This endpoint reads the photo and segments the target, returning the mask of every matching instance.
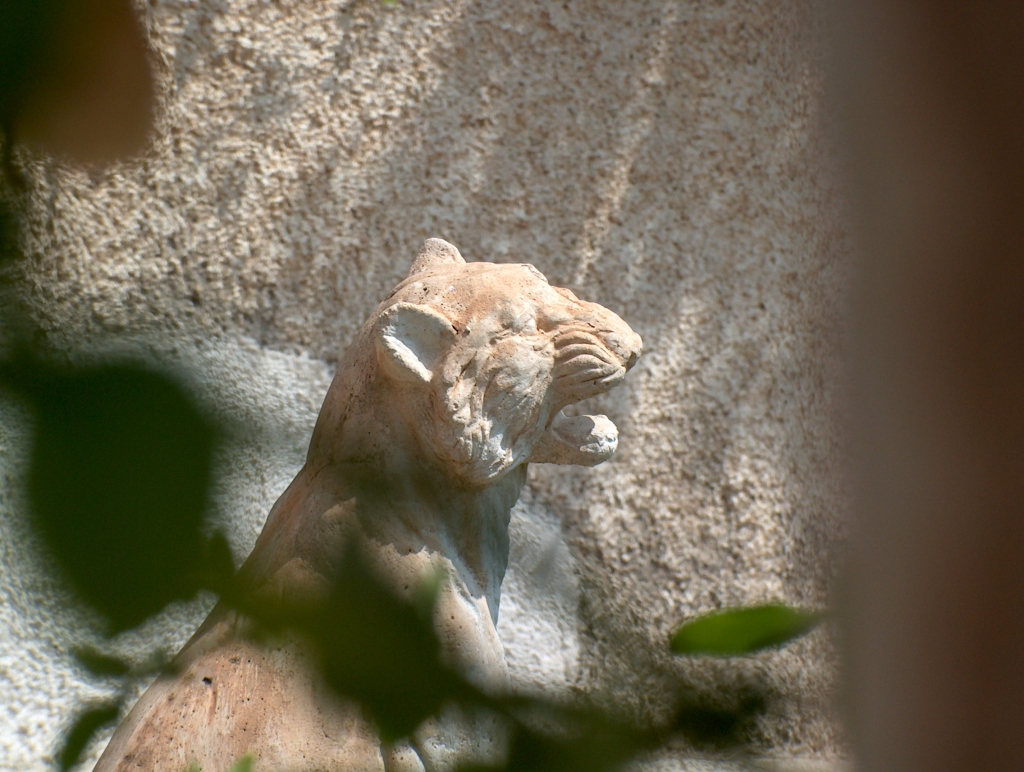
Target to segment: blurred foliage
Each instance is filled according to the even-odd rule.
[[[7,206],[0,205],[0,269],[4,268],[6,264],[15,259],[18,255],[16,240],[17,220]]]
[[[490,769],[554,772],[585,769],[597,772],[617,769],[641,752],[656,749],[675,736],[703,749],[722,749],[740,746],[766,705],[763,695],[751,690],[725,705],[722,700],[703,700],[683,694],[672,719],[660,727],[642,728],[616,718],[602,710],[561,704],[549,698],[491,694],[481,690],[443,662],[431,621],[438,583],[429,577],[419,602],[411,603],[394,595],[374,573],[362,553],[358,538],[350,539],[326,609],[273,608],[251,602],[239,588],[225,590],[226,599],[250,617],[259,620],[268,632],[298,631],[309,639],[320,654],[321,668],[329,684],[341,694],[359,701],[376,723],[385,743],[408,737],[425,719],[438,714],[443,706],[451,703],[501,714],[514,729],[508,764]]]
[[[248,754],[242,757],[224,772],[251,772],[256,758],[252,754]],[[202,772],[201,768],[194,763],[182,772]]]
[[[409,735],[427,718],[436,714],[447,701],[480,701],[482,696],[459,675],[441,662],[439,644],[431,626],[431,611],[439,584],[433,583],[433,596],[421,600],[421,607],[398,599],[376,579],[363,558],[356,540],[351,540],[326,608],[287,617],[286,624],[305,633],[319,646],[325,678],[338,692],[359,700],[374,719],[385,742],[393,742]]]
[[[40,76],[40,64],[45,58],[46,52],[67,0],[5,0],[0,5],[0,121],[6,127],[10,126],[17,117],[19,107],[27,100]]]
[[[443,662],[430,619],[441,579],[431,575],[410,602],[395,597],[369,569],[356,539],[351,539],[325,608],[263,606],[254,602],[237,581],[224,537],[203,538],[211,463],[218,432],[173,380],[132,363],[58,367],[24,352],[0,364],[0,386],[28,403],[34,418],[33,447],[27,481],[32,521],[55,559],[55,565],[87,604],[104,615],[111,633],[137,625],[175,599],[189,597],[202,587],[218,591],[226,602],[260,623],[257,635],[272,637],[287,630],[305,635],[318,652],[325,680],[341,694],[360,701],[387,742],[410,736],[421,723],[451,703],[501,713],[515,729],[507,770],[611,770],[678,735],[699,747],[720,748],[741,744],[765,704],[760,694],[747,695],[732,705],[706,704],[690,697],[683,698],[673,720],[655,729],[635,727],[597,710],[562,705],[540,698],[490,695],[480,690]],[[78,759],[93,734],[118,716],[128,689],[108,704],[88,708],[69,730],[59,759],[63,769]],[[96,677],[128,680],[163,667],[159,662],[147,671],[90,648],[74,652],[81,666]]]
[[[322,671],[328,683],[341,694],[360,701],[377,726],[385,743],[409,737],[424,720],[439,713],[447,703],[503,715],[514,731],[506,765],[489,767],[464,767],[462,771],[563,772],[585,769],[595,772],[617,770],[640,753],[658,748],[676,736],[705,751],[740,747],[765,706],[764,696],[752,690],[724,705],[721,700],[702,701],[689,694],[681,698],[672,719],[661,726],[642,728],[613,717],[602,710],[562,704],[548,698],[516,695],[494,695],[481,690],[443,662],[431,622],[433,601],[439,584],[429,579],[418,603],[410,603],[392,594],[369,567],[355,538],[349,544],[326,608],[292,607],[257,603],[229,578],[218,585],[226,601],[260,624],[252,634],[256,639],[270,642],[285,631],[302,634],[318,653]],[[124,702],[124,694],[108,705],[90,708],[79,718],[67,736],[61,759],[77,760],[93,732],[109,724]],[[140,675],[120,660],[92,650],[78,650],[77,659],[96,676]]]
[[[180,388],[164,376],[131,364],[108,364],[90,367],[53,367],[25,354],[0,365],[0,385],[25,399],[34,418],[33,445],[27,484],[32,518],[62,572],[82,598],[105,617],[114,632],[137,625],[172,600],[191,597],[201,587],[208,546],[202,535],[216,431]]]
[[[86,746],[97,731],[114,722],[120,713],[121,703],[117,702],[87,709],[74,722],[66,735],[63,747],[57,759],[59,769],[63,772],[77,763]]]
[[[690,655],[730,656],[745,655],[767,648],[781,645],[807,633],[821,621],[822,614],[796,610],[781,604],[768,604],[754,607],[721,610],[699,617],[683,625],[671,638],[670,645],[673,653]]]
[[[234,764],[227,772],[251,772],[254,762],[254,757],[251,755],[245,755]]]

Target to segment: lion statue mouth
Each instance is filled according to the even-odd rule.
[[[606,392],[620,384],[641,355],[638,335],[628,342],[618,333],[608,332],[602,338],[586,330],[571,329],[555,338],[554,389],[564,401],[553,417],[549,428],[529,458],[531,462],[593,466],[609,459],[617,450],[618,428],[606,415],[566,415],[563,409]]]
[[[554,387],[557,393],[572,397],[572,404],[604,392],[620,383],[629,367],[620,363],[617,359],[593,334],[578,330],[570,330],[555,338],[555,370]]]
[[[555,414],[545,434],[532,453],[529,460],[533,463],[548,463],[593,466],[608,460],[616,452],[618,443],[618,429],[614,422],[603,414],[566,415],[564,408]],[[598,378],[593,382],[595,387],[591,393],[564,406],[570,407],[585,399],[605,392],[620,382],[625,374],[627,368],[621,368],[618,372]]]

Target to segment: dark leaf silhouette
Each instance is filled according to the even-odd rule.
[[[692,745],[705,750],[723,750],[742,744],[745,738],[753,728],[756,718],[764,713],[767,703],[762,690],[750,685],[738,695],[729,699],[701,700],[690,697],[682,700],[671,728],[673,734],[679,734]]]
[[[60,14],[66,4],[65,0],[8,0],[0,4],[0,120],[5,126],[9,125],[33,85],[40,61],[43,56],[47,39],[51,35]]]
[[[374,717],[385,740],[393,741],[408,735],[424,720],[437,712],[446,701],[463,699],[475,702],[486,699],[440,661],[438,642],[430,625],[430,615],[423,610],[434,603],[424,598],[417,604],[407,603],[395,596],[376,579],[362,558],[358,546],[347,548],[326,612],[299,623],[321,646],[324,673],[329,683],[339,692],[360,701]]]
[[[174,599],[191,597],[200,586],[204,573],[205,541],[201,533],[216,432],[181,389],[168,378],[129,363],[57,370],[24,357],[0,368],[0,382],[26,397],[33,411],[36,428],[27,485],[33,519],[55,559],[81,597],[106,617],[113,631],[133,627]]]
[[[98,730],[116,720],[120,711],[121,703],[117,702],[92,708],[79,715],[75,722],[65,737],[64,745],[58,757],[58,763],[61,770],[67,770],[77,762],[89,741]]]
[[[692,745],[708,751],[718,751],[734,748],[743,743],[744,737],[765,707],[764,697],[753,689],[729,706],[715,706],[702,704],[692,699],[685,700],[669,724],[647,728],[641,728],[616,719],[601,710],[570,708],[542,698],[510,697],[499,700],[500,707],[513,721],[516,728],[507,764],[499,767],[462,767],[461,772],[501,769],[510,772],[598,772],[622,769],[639,754],[662,746],[673,737],[682,737]]]
[[[730,748],[742,743],[754,720],[766,708],[763,696],[752,688],[732,700],[702,701],[692,698],[682,700],[673,720],[659,727],[645,729],[620,721],[601,710],[570,707],[542,697],[497,696],[481,691],[441,661],[430,613],[441,585],[437,577],[428,577],[412,604],[399,598],[375,575],[362,554],[357,538],[348,542],[327,604],[311,612],[258,604],[229,587],[224,600],[265,625],[267,631],[291,629],[305,634],[321,652],[321,669],[328,683],[341,695],[359,701],[375,721],[385,743],[407,737],[427,718],[437,714],[447,702],[506,715],[516,729],[507,764],[499,769],[539,772],[618,769],[639,753],[660,746],[672,736],[681,736],[693,745],[711,750]]]
[[[16,245],[16,221],[12,213],[9,208],[0,203],[0,269],[6,263],[15,259],[18,255],[18,251]]]
[[[563,723],[558,732],[544,732],[520,727],[514,739],[506,769],[510,772],[565,772],[582,769],[596,771],[616,769],[642,750],[655,744],[655,735],[642,733],[631,727],[613,722],[596,712],[583,713],[575,712],[567,728]]]
[[[702,616],[685,624],[672,636],[670,644],[672,651],[678,654],[722,656],[732,656],[749,654],[762,649],[783,644],[808,632],[821,620],[821,614],[799,611],[780,604],[770,604],[759,606],[719,611]]]

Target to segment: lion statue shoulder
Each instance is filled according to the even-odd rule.
[[[446,576],[432,620],[445,660],[482,688],[498,692],[508,687],[508,673],[496,628],[501,583],[507,566],[509,514],[525,481],[528,462],[593,465],[610,458],[617,446],[617,428],[604,416],[565,416],[562,409],[618,385],[641,354],[641,339],[618,315],[554,286],[530,264],[467,263],[454,246],[440,239],[427,240],[406,277],[360,329],[342,359],[319,416],[304,467],[271,510],[265,528],[239,574],[245,593],[278,604],[318,603],[338,572],[345,541],[355,528],[392,591],[405,596],[430,570]],[[261,647],[246,634],[248,620],[221,603],[176,658],[174,669],[151,686],[114,734],[95,772],[181,772],[192,764],[207,772],[222,772],[247,752],[255,756],[255,770],[312,769],[339,772],[442,770],[468,763],[487,764],[503,754],[504,730],[493,717],[464,715],[432,718],[402,743],[384,745],[357,705],[337,696],[323,684],[300,643]]]

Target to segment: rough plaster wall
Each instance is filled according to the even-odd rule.
[[[646,353],[624,386],[584,409],[606,411],[622,430],[618,457],[598,469],[533,468],[522,542],[535,550],[517,559],[542,567],[557,517],[578,571],[579,615],[575,629],[548,630],[564,654],[536,665],[541,682],[562,666],[568,679],[642,715],[659,715],[674,683],[735,692],[753,681],[768,689],[770,713],[762,728],[765,751],[832,756],[842,742],[831,712],[835,681],[828,630],[747,662],[685,663],[665,655],[665,637],[683,618],[721,605],[777,599],[814,607],[827,604],[845,501],[838,455],[836,378],[846,245],[825,134],[817,6],[809,2],[499,2],[274,2],[157,0],[144,8],[158,66],[163,106],[153,147],[145,158],[100,172],[72,170],[47,160],[19,158],[28,179],[25,288],[54,344],[73,350],[87,339],[155,334],[257,341],[265,350],[332,362],[360,323],[405,271],[423,238],[438,235],[455,242],[469,259],[534,262],[550,279],[616,311],[644,336]],[[530,581],[511,580],[503,614],[552,621],[575,602],[534,603]],[[254,448],[249,459],[285,480],[290,462]],[[264,511],[276,492],[265,491],[245,511]],[[529,673],[531,655],[511,649],[509,658]],[[311,395],[310,384],[296,377],[292,393]]]

